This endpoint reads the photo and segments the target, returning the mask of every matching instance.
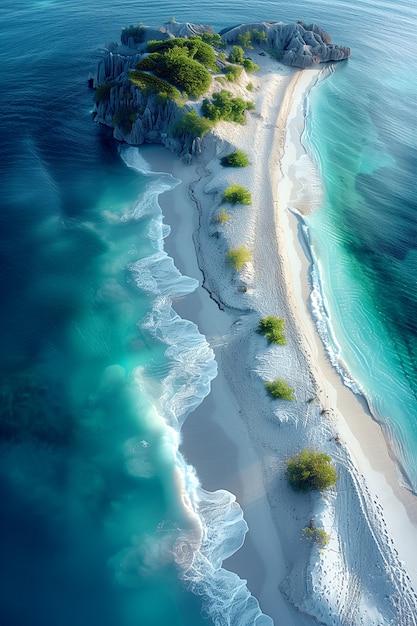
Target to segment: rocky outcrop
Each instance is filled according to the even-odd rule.
[[[109,44],[106,52],[99,63],[96,77],[89,81],[97,88],[105,87],[96,101],[94,116],[96,121],[113,128],[114,138],[133,145],[140,145],[144,143],[159,143],[168,147],[177,154],[190,158],[201,151],[201,139],[185,134],[179,137],[173,137],[169,132],[191,106],[180,107],[172,100],[160,98],[152,93],[145,93],[131,83],[128,75],[146,51],[146,42],[151,39],[166,39],[176,37],[185,37],[206,32],[213,32],[212,27],[187,23],[167,22],[158,29],[140,26],[140,37],[135,37],[137,33],[135,27],[130,27],[123,32],[121,45]],[[307,26],[301,22],[288,25],[276,22],[260,22],[249,24],[242,24],[221,32],[222,40],[228,44],[239,44],[241,36],[250,31],[257,44],[269,51],[273,51],[283,64],[307,69],[322,62],[343,60],[350,55],[350,48],[333,45],[328,34],[315,24]]]
[[[333,44],[330,37],[325,31],[315,24],[307,25],[300,21],[295,24],[285,24],[281,22],[266,22],[243,24],[221,31],[222,39],[229,44],[239,44],[239,37],[249,32],[265,33],[259,40],[260,45],[275,52],[282,63],[290,66],[302,68],[310,68],[320,63],[344,60],[350,56],[350,48]]]

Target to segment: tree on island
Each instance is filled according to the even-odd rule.
[[[315,449],[311,450],[306,448],[287,461],[286,476],[292,488],[297,491],[305,492],[311,490],[317,490],[321,491],[330,488],[336,484],[338,476],[333,465],[331,465],[332,460],[330,456],[323,452],[319,452]]]

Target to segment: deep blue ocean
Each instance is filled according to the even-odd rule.
[[[206,504],[205,524],[192,513],[199,478],[178,453],[178,432],[184,419],[208,392],[217,368],[210,348],[194,324],[179,318],[170,307],[171,298],[196,289],[196,281],[181,276],[162,248],[169,229],[159,209],[158,194],[178,183],[172,177],[152,174],[134,152],[120,151],[108,130],[92,122],[93,94],[86,81],[94,73],[106,43],[118,40],[121,27],[138,22],[156,26],[169,19],[210,24],[218,29],[244,21],[318,22],[337,43],[352,47],[352,57],[320,82],[309,95],[303,140],[314,163],[305,191],[313,196],[320,185],[320,207],[305,220],[314,258],[312,308],[332,359],[349,385],[363,393],[389,435],[409,486],[417,492],[417,61],[414,53],[417,7],[414,0],[367,2],[356,0],[275,2],[269,1],[151,3],[108,0],[3,0],[0,45],[1,98],[0,211],[1,340],[0,383],[0,550],[2,565],[0,592],[0,624],[6,626],[131,626],[270,625],[237,577],[219,569],[223,548],[212,543],[210,511],[222,505],[224,518],[231,520],[236,545],[244,538],[245,522],[214,495]],[[204,551],[184,577],[193,541],[205,528]]]

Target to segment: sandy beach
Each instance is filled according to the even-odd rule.
[[[248,79],[254,86],[255,111],[249,115],[245,126],[221,122],[204,140],[202,155],[189,166],[163,148],[145,146],[141,151],[154,171],[167,171],[183,181],[174,190],[159,197],[166,223],[172,227],[165,246],[181,273],[199,279],[200,287],[192,294],[173,303],[180,316],[195,321],[215,352],[219,372],[206,399],[188,418],[182,432],[182,454],[195,467],[203,488],[210,491],[225,489],[235,494],[249,528],[243,547],[222,565],[247,581],[248,588],[259,601],[262,611],[278,624],[301,626],[317,623],[350,625],[417,624],[417,498],[400,485],[397,469],[381,429],[367,409],[366,402],[346,388],[328,360],[310,315],[309,300],[308,262],[299,233],[299,221],[290,209],[302,212],[310,210],[294,165],[303,153],[300,137],[304,123],[303,100],[322,70],[294,71],[266,57],[257,60],[262,69]],[[286,460],[308,445],[328,453],[335,462],[339,478],[336,488],[324,493],[296,494],[289,488],[285,476]],[[222,191],[234,181],[252,191],[252,205],[227,208],[232,218],[226,225],[212,222],[220,209]],[[260,317],[274,315],[286,319],[286,346],[271,346],[255,331]],[[262,383],[278,377],[286,379],[296,391],[294,402],[271,400]],[[226,251],[243,244],[253,251],[253,259],[239,274],[225,264]],[[324,550],[300,538],[312,519],[331,536]],[[251,164],[248,168],[222,168],[219,158],[235,149],[247,151]],[[238,94],[248,98],[244,84]]]

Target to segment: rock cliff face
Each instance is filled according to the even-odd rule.
[[[186,37],[212,31],[211,27],[186,23],[168,22],[158,29],[140,27],[140,37],[130,29],[122,30],[121,45],[110,44],[103,58],[99,63],[96,77],[92,82],[97,89],[94,116],[96,121],[113,128],[114,138],[133,145],[140,145],[144,143],[161,143],[179,155],[189,158],[200,152],[202,139],[197,139],[186,133],[179,137],[172,137],[170,130],[193,105],[181,107],[172,100],[159,98],[156,94],[150,93],[146,94],[130,82],[129,74],[146,51],[146,42],[152,39],[166,39],[176,37]],[[221,32],[222,39],[227,44],[239,44],[239,38],[247,32],[256,32],[261,47],[275,52],[282,63],[301,68],[308,68],[322,62],[343,60],[350,55],[350,48],[333,45],[329,36],[320,28],[314,24],[307,26],[301,22],[289,25],[281,23],[260,22],[251,24],[243,24]]]
[[[264,34],[265,40],[260,40],[261,45],[267,49],[271,49],[275,51],[283,64],[301,68],[310,68],[320,63],[344,60],[350,56],[350,48],[332,44],[330,36],[325,31],[315,24],[307,25],[300,21],[295,24],[289,24],[264,22],[248,24],[243,24],[221,32],[222,39],[228,44],[239,44],[239,37],[254,30]]]

